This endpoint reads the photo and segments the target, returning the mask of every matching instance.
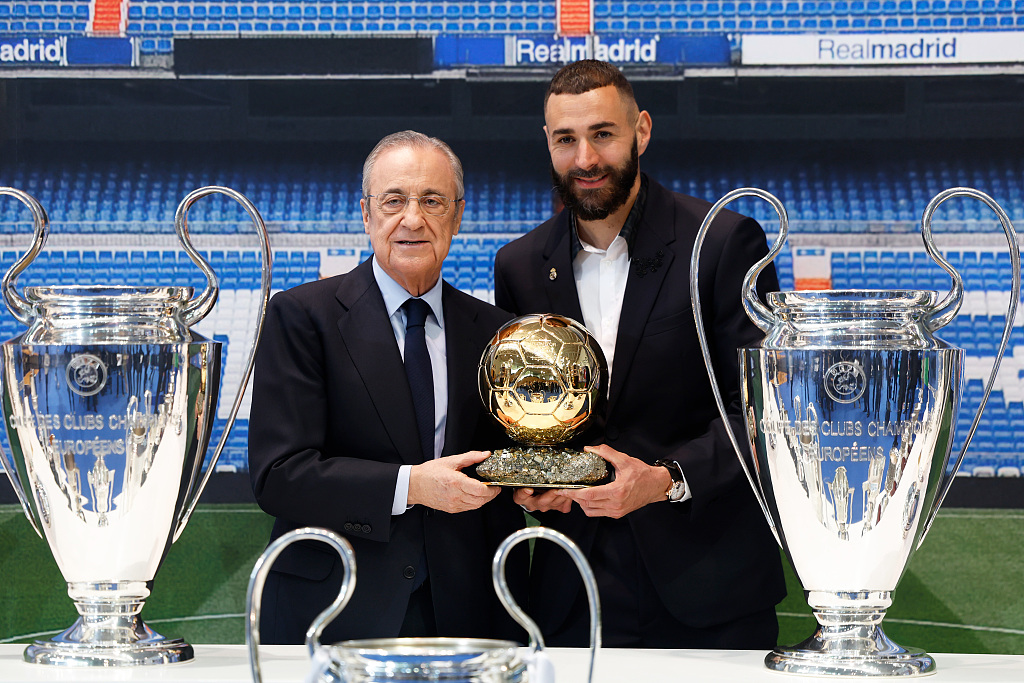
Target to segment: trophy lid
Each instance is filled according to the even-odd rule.
[[[854,346],[862,348],[942,348],[948,345],[934,337],[930,326],[939,296],[938,292],[927,290],[850,290],[795,291],[769,292],[766,298],[776,321],[762,345],[766,347]]]
[[[867,290],[850,289],[846,290],[821,290],[768,292],[767,297],[769,303],[775,311],[781,314],[790,311],[794,314],[841,315],[846,312],[864,315],[877,311],[886,312],[910,313],[916,311],[923,315],[932,311],[938,297],[937,292],[928,290]]]
[[[331,661],[344,671],[345,680],[374,682],[382,680],[451,680],[466,683],[514,683],[522,680],[526,667],[519,655],[519,646],[512,641],[485,639],[439,637],[441,638],[390,638],[346,641],[329,646]]]
[[[68,286],[31,286],[25,288],[25,296],[33,311],[34,318],[20,341],[24,343],[55,344],[123,343],[171,343],[189,339],[189,331],[183,320],[183,308],[192,299],[193,288],[170,286],[130,286],[72,285]]]

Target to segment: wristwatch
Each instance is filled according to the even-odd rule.
[[[677,461],[667,460],[657,460],[654,465],[664,467],[668,469],[672,479],[672,483],[666,493],[666,497],[669,502],[681,502],[686,490],[685,482],[682,470]]]

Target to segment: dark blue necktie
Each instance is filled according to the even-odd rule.
[[[434,459],[434,394],[431,363],[426,344],[425,322],[430,310],[429,304],[421,299],[410,298],[403,305],[406,317],[406,331],[404,357],[404,364],[413,400],[422,452],[425,460]]]

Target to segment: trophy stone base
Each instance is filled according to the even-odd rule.
[[[899,677],[928,675],[936,672],[934,658],[921,650],[905,648],[893,642],[879,627],[885,610],[871,609],[867,610],[814,610],[820,625],[812,637],[793,647],[779,647],[765,657],[765,664],[768,669],[784,673],[828,677]]]
[[[494,450],[491,456],[476,466],[476,473],[489,485],[542,488],[582,488],[607,482],[609,474],[606,461],[592,453],[550,446],[527,446]]]

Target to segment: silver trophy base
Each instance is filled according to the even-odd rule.
[[[70,628],[48,641],[37,641],[25,649],[24,658],[28,663],[65,667],[128,667],[165,664],[188,661],[194,658],[193,647],[182,639],[168,639],[147,627],[137,615],[99,620],[79,618]]]
[[[828,677],[897,677],[929,675],[936,672],[934,658],[921,650],[905,648],[893,642],[877,624],[871,625],[855,624],[846,626],[820,626],[813,636],[796,646],[777,648],[766,656],[765,664],[768,669],[782,673]]]

